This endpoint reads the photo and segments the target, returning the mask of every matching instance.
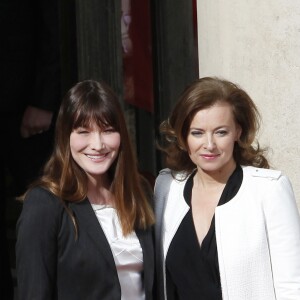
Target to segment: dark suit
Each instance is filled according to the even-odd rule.
[[[58,4],[57,0],[0,0],[0,36],[1,40],[0,51],[0,134],[5,146],[0,148],[0,235],[1,241],[0,269],[2,286],[0,290],[0,299],[13,299],[13,289],[9,271],[15,265],[10,266],[6,246],[6,226],[9,219],[9,229],[14,230],[16,216],[19,212],[17,208],[12,202],[11,198],[24,192],[26,187],[38,174],[41,167],[48,156],[52,146],[53,128],[41,134],[34,135],[26,139],[22,138],[20,134],[21,121],[25,109],[28,105],[55,113],[58,108],[61,96],[60,86]],[[9,209],[11,213],[6,218],[6,203],[10,203]],[[12,189],[8,185],[13,180]]]
[[[114,260],[110,247],[94,212],[88,200],[78,203],[74,203],[69,205],[75,217],[78,228],[78,237],[76,241],[74,226],[68,214],[59,199],[41,188],[36,188],[25,198],[23,209],[17,226],[18,230],[16,250],[17,261],[18,292],[21,300],[45,300],[50,299],[77,300],[121,300],[121,290]],[[154,271],[154,257],[152,228],[146,231],[136,230],[143,252],[144,264],[143,281],[147,300],[153,299],[152,294]]]

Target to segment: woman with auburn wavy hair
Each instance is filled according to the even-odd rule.
[[[154,272],[154,259],[152,233],[154,218],[145,182],[138,173],[136,160],[131,144],[122,110],[115,93],[104,83],[92,80],[85,80],[72,87],[66,95],[61,105],[56,124],[56,132],[54,150],[44,168],[42,176],[34,182],[23,197],[23,208],[17,226],[16,263],[19,299],[96,299],[137,299],[152,299],[152,291]]]
[[[300,219],[292,187],[289,180],[281,171],[269,169],[269,164],[264,151],[256,141],[260,117],[255,104],[246,92],[234,83],[219,78],[207,77],[193,82],[182,94],[168,119],[160,125],[163,141],[160,149],[166,154],[166,169],[162,170],[156,180],[154,197],[155,195],[158,299],[255,300],[267,300],[300,299]]]

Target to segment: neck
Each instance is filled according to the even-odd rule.
[[[111,193],[110,186],[111,188],[108,178],[101,177],[101,179],[96,180],[95,178],[91,179],[91,177],[88,181],[88,188],[87,195],[90,202],[90,203],[95,204],[102,204],[106,205],[114,203],[113,202],[113,194]]]
[[[202,169],[198,168],[197,172],[194,178],[194,184],[196,188],[198,187],[204,189],[211,189],[219,187],[223,187],[227,182],[229,178],[234,171],[236,167],[236,163],[234,162],[232,163],[231,163],[227,166],[219,170],[217,170],[213,172],[206,171]]]

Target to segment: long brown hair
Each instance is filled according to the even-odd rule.
[[[191,122],[197,112],[213,105],[217,102],[223,102],[227,103],[231,106],[236,123],[241,127],[242,131],[239,141],[235,143],[233,155],[237,164],[269,168],[269,164],[264,154],[266,149],[261,149],[256,139],[256,135],[259,129],[260,123],[260,114],[255,104],[246,92],[237,85],[229,81],[214,77],[205,77],[195,81],[185,89],[175,106],[169,118],[161,123],[160,129],[163,139],[159,147],[165,154],[166,158],[166,166],[175,171],[184,171],[188,173],[192,171],[195,167],[188,154],[187,138]]]
[[[145,229],[154,223],[154,217],[151,207],[142,186],[142,179],[138,172],[136,159],[132,147],[122,109],[114,92],[105,83],[92,80],[86,80],[78,83],[68,91],[62,102],[58,115],[56,123],[55,140],[53,152],[48,161],[44,167],[43,174],[39,180],[33,183],[31,187],[37,186],[41,186],[48,190],[61,199],[68,210],[67,202],[76,202],[84,200],[87,196],[87,175],[78,165],[72,157],[70,149],[70,135],[73,130],[81,126],[84,127],[89,125],[94,122],[101,128],[110,126],[120,133],[121,143],[118,156],[109,171],[111,182],[111,190],[115,198],[115,205],[120,221],[124,235],[133,231],[136,227]]]

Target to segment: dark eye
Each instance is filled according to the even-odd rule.
[[[193,136],[198,137],[202,136],[203,132],[200,130],[191,130],[190,134]]]
[[[73,130],[78,134],[85,134],[89,133],[89,129],[83,127],[79,127]]]
[[[77,133],[81,134],[88,134],[89,132],[85,130],[82,130]]]
[[[115,132],[115,129],[112,127],[108,127],[104,129],[103,132],[106,133],[111,133]]]
[[[215,133],[220,136],[225,136],[228,132],[225,130],[219,130]]]

